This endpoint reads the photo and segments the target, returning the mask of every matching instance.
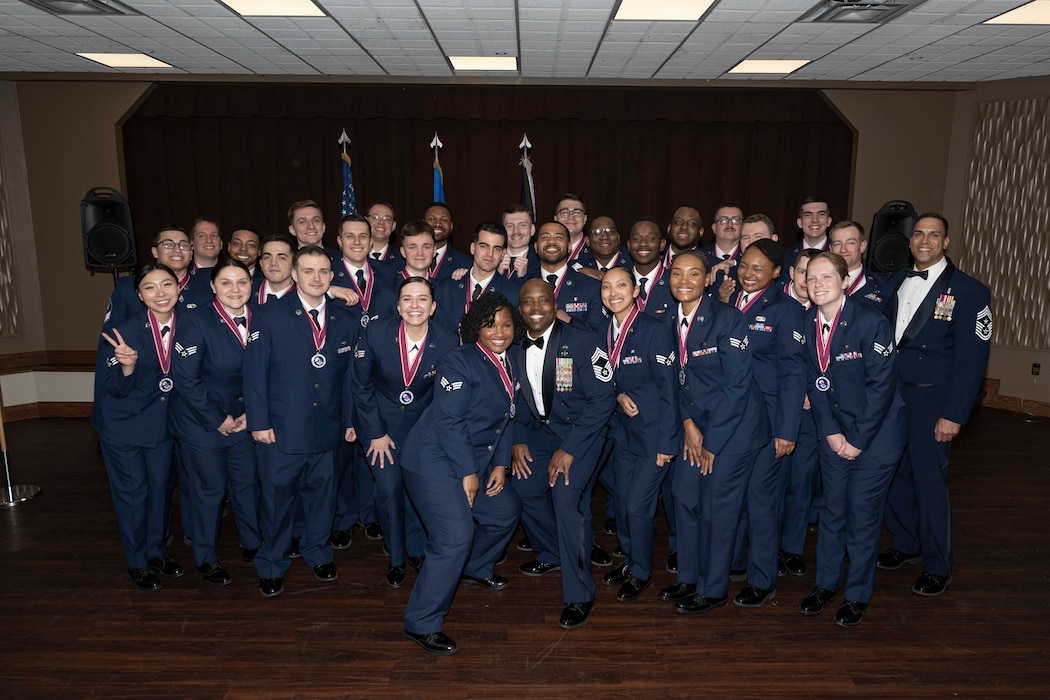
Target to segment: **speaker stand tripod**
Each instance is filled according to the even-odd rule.
[[[2,412],[2,407],[0,407],[0,450],[2,454],[5,478],[4,487],[0,492],[0,505],[12,507],[30,501],[42,491],[39,486],[22,484],[12,485],[9,465],[7,445]]]

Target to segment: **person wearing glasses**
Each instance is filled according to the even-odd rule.
[[[397,268],[399,255],[392,239],[397,226],[396,214],[391,204],[384,202],[376,202],[369,207],[366,215],[370,223],[372,236],[370,258],[375,261],[384,262],[393,266],[396,272]]]
[[[701,251],[706,254],[710,269],[710,288],[718,290],[726,279],[736,280],[736,267],[742,252],[740,244],[741,229],[744,219],[743,210],[737,204],[725,203],[717,208],[712,225],[712,229],[715,239],[711,245],[703,247]]]
[[[578,267],[578,260],[586,244],[584,232],[587,221],[586,206],[584,200],[578,195],[570,193],[562,194],[555,208],[554,217],[557,222],[562,224],[569,232],[570,241],[568,262],[574,267]]]
[[[612,218],[605,216],[599,216],[593,221],[587,236],[587,242],[577,261],[581,266],[580,270],[593,270],[595,274],[585,273],[600,279],[602,273],[613,267],[630,267],[630,258],[626,249],[620,242],[620,236],[615,222]]]

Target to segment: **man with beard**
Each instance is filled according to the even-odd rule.
[[[435,282],[450,278],[455,270],[470,267],[473,262],[470,257],[451,247],[451,236],[454,224],[450,210],[444,203],[436,202],[428,207],[424,215],[425,220],[433,230],[435,251],[430,279]]]

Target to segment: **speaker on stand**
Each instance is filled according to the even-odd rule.
[[[134,268],[137,264],[137,257],[130,206],[118,190],[106,187],[96,187],[88,191],[81,203],[81,217],[85,264],[93,272],[98,269],[111,270],[116,284],[119,269]]]
[[[911,234],[917,219],[916,213],[911,203],[901,200],[895,200],[885,203],[874,216],[870,232],[868,250],[868,268],[877,273],[890,278],[911,263],[910,242]]]

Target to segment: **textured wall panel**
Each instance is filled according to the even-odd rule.
[[[966,250],[955,262],[961,268],[984,282],[992,291],[995,320],[993,342],[998,344],[1044,350],[1050,349],[1050,98],[979,103],[976,108],[973,135],[973,154],[960,233]]]
[[[0,154],[0,336],[10,336],[19,335],[23,332],[15,271],[15,258],[11,214],[7,196],[7,190],[2,159]]]

